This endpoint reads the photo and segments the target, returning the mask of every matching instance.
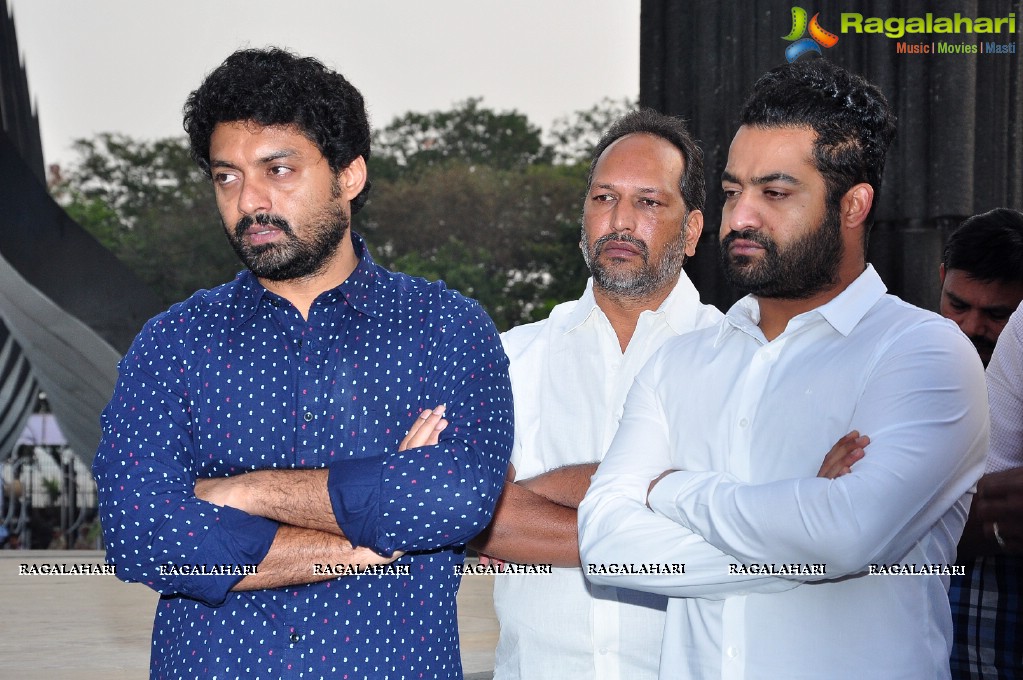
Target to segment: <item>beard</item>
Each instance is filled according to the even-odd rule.
[[[312,218],[307,226],[308,240],[299,238],[288,221],[281,216],[267,213],[246,216],[240,219],[232,230],[225,227],[227,238],[240,260],[259,278],[275,281],[284,281],[308,277],[321,272],[336,252],[351,220],[339,205],[331,203]],[[284,237],[276,242],[257,245],[247,244],[243,235],[254,224],[270,226],[280,229]]]
[[[628,234],[605,234],[590,246],[587,245],[585,227],[582,228],[582,249],[585,262],[594,279],[594,287],[602,290],[610,296],[631,299],[641,299],[675,283],[678,278],[685,259],[685,230],[680,231],[678,237],[667,244],[659,259],[652,264],[648,245],[642,241]],[[633,269],[615,262],[605,263],[598,258],[608,244],[613,242],[628,243],[639,249],[643,262],[641,268]]]
[[[837,283],[839,268],[844,250],[840,230],[839,210],[829,208],[817,229],[804,234],[783,248],[759,230],[751,229],[730,232],[720,243],[720,258],[724,273],[731,286],[743,293],[765,298],[797,300],[809,298]],[[731,256],[728,251],[728,245],[739,238],[759,244],[765,249],[763,257],[753,258],[745,255]]]

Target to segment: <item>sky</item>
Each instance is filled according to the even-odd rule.
[[[340,0],[6,0],[14,16],[19,46],[39,120],[46,163],[73,161],[72,141],[102,132],[119,132],[138,138],[153,139],[181,134],[181,104],[207,73],[237,48],[276,45],[317,58],[346,76],[364,95],[373,125],[380,128],[405,111],[443,110],[469,97],[483,96],[484,105],[498,110],[518,110],[546,130],[555,119],[592,106],[604,98],[638,97],[640,0],[432,0],[391,0],[355,2]]]

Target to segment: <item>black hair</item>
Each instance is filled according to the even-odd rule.
[[[998,208],[988,212],[969,217],[950,234],[946,242],[942,260],[946,270],[955,269],[965,272],[970,278],[987,283],[998,282],[1012,284],[1023,284],[1023,212],[1004,208]]]
[[[895,117],[884,95],[875,85],[823,58],[796,61],[776,68],[758,78],[741,110],[740,124],[752,127],[803,127],[812,129],[815,134],[813,153],[815,167],[822,175],[828,191],[828,206],[835,209],[843,195],[857,183],[869,183],[874,191],[874,200],[866,220],[865,239],[873,222],[874,210],[877,206],[887,150],[895,137]]]
[[[360,156],[368,162],[370,154],[370,129],[363,99],[359,91],[340,74],[330,70],[314,58],[298,56],[282,49],[272,47],[265,49],[247,49],[236,51],[206,77],[200,86],[188,96],[184,108],[184,127],[189,137],[192,157],[206,174],[210,175],[209,141],[217,123],[251,121],[261,126],[296,126],[320,151],[334,173],[340,172]],[[352,214],[359,211],[366,201],[371,186],[369,181],[351,203]]]
[[[596,165],[602,153],[613,143],[626,135],[638,133],[648,134],[661,138],[675,146],[684,158],[684,169],[679,181],[679,186],[687,210],[703,210],[706,196],[702,151],[690,134],[684,121],[680,118],[663,114],[647,107],[627,113],[612,124],[595,146],[587,179],[587,188],[591,184]]]

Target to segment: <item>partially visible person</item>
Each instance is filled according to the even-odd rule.
[[[154,624],[150,673],[152,678],[462,678],[455,601],[465,544],[488,524],[507,471],[514,424],[506,358],[495,327],[478,304],[443,286],[386,270],[375,263],[363,239],[349,227],[371,189],[366,169],[371,136],[362,95],[345,78],[317,61],[272,48],[237,51],[205,78],[185,103],[185,125],[195,160],[209,177],[227,238],[246,267],[234,281],[196,294],[148,322],[121,363],[114,395],[102,416],[103,435],[94,465],[107,555],[121,579],[144,583],[161,593]],[[389,568],[366,575],[368,566]]]
[[[1012,209],[999,208],[966,219],[947,239],[939,272],[941,287],[939,310],[942,315],[954,321],[974,344],[985,366],[989,363],[996,342],[1009,317],[1023,299],[1023,213]]]
[[[973,526],[975,535],[971,543],[960,542],[960,561],[966,568],[966,576],[953,578],[950,592],[955,638],[950,661],[953,679],[1011,680],[1023,677],[1023,517],[1023,307],[1022,303],[1011,316],[1000,335],[987,370],[987,383],[990,406],[991,434],[986,473],[979,482],[970,512],[968,526]]]
[[[581,555],[591,581],[669,595],[660,678],[742,679],[947,678],[952,629],[945,590],[972,490],[983,469],[989,425],[983,367],[970,343],[951,322],[890,296],[877,272],[866,262],[866,247],[887,151],[895,132],[892,112],[879,88],[822,58],[780,66],[760,78],[743,107],[722,176],[721,260],[729,282],[749,294],[734,305],[719,325],[667,340],[636,377],[617,434],[579,509]],[[819,452],[852,427],[870,436],[869,449],[847,474],[831,479],[814,478]],[[630,567],[684,563],[682,574]],[[909,578],[901,575],[904,565],[939,565]]]

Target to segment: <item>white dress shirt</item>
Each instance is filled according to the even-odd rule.
[[[986,472],[998,472],[1023,466],[1023,303],[1011,316],[999,337],[987,370],[988,394],[990,402],[991,438]]]
[[[622,352],[614,330],[593,297],[591,280],[580,300],[557,305],[547,320],[511,329],[502,337],[511,362],[510,372],[515,403],[515,440],[511,459],[520,481],[562,466],[599,461],[615,434],[626,395],[638,370],[666,339],[715,324],[723,315],[715,308],[701,304],[696,290],[684,272],[671,294],[656,311],[643,311],[626,352]],[[556,678],[617,679],[641,680],[656,677],[666,601],[662,596],[588,584],[579,568],[557,568],[549,575],[504,574],[495,579],[495,607],[501,628],[496,657],[495,680]]]
[[[741,299],[718,326],[668,341],[636,377],[618,433],[579,510],[582,558],[585,565],[685,563],[684,575],[592,575],[594,583],[617,584],[670,595],[661,659],[661,678],[828,678],[932,679],[949,677],[951,622],[946,591],[949,576],[867,575],[871,564],[953,565],[973,486],[982,472],[988,437],[987,401],[982,367],[975,350],[953,323],[890,296],[872,266],[826,305],[792,318],[783,333],[769,343],[758,327],[759,308],[754,298]],[[815,478],[823,457],[838,439],[854,428],[872,438],[865,455],[846,476],[833,480]],[[649,481],[667,469],[680,469],[661,480],[645,505]],[[750,572],[760,564],[782,575]],[[806,572],[785,573],[794,563]]]

